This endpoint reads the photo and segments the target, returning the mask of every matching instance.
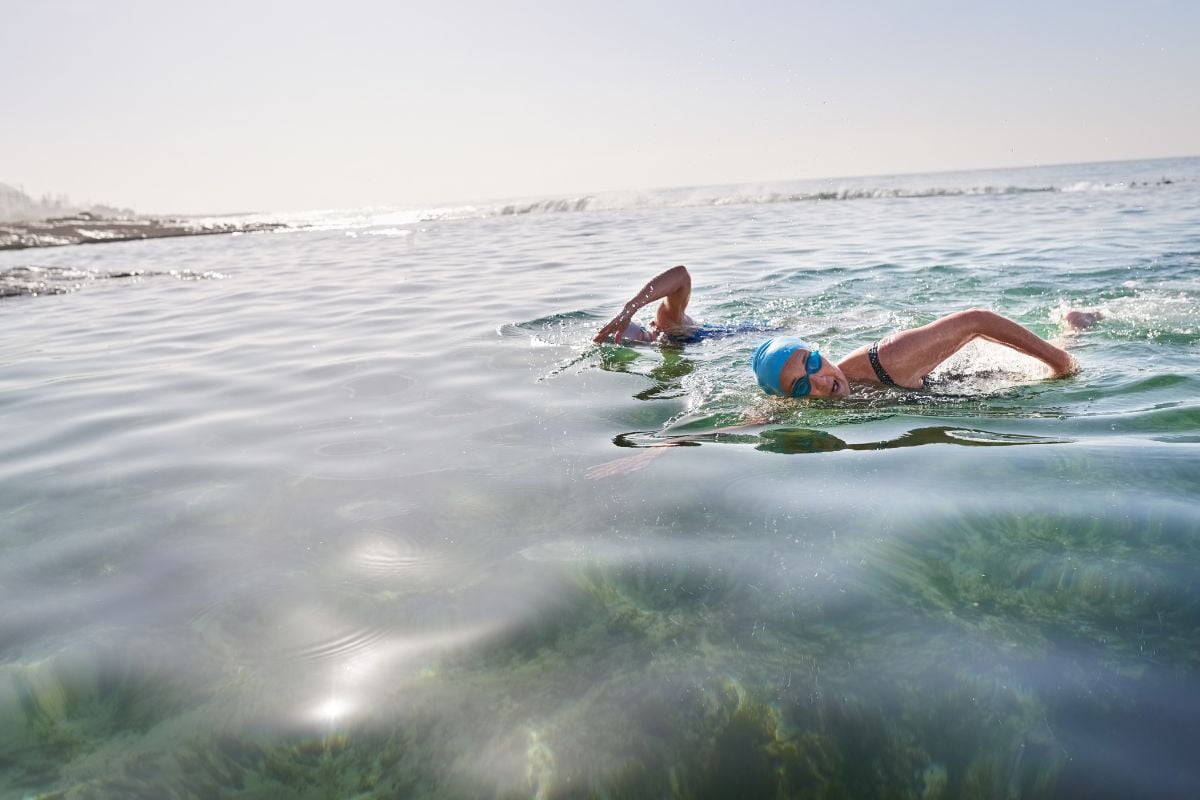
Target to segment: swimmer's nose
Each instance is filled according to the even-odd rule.
[[[824,380],[824,384],[826,393],[832,396],[847,396],[849,392],[848,386],[844,376],[837,376],[829,374],[819,376]],[[837,384],[835,392],[835,383]]]

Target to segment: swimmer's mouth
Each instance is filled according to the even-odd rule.
[[[841,385],[840,380],[834,379],[832,386],[832,392],[835,396],[840,394]]]

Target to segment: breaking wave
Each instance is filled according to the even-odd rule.
[[[648,193],[631,197],[627,195],[613,196],[601,195],[565,198],[556,198],[500,205],[484,216],[498,216],[649,207],[687,207],[768,204],[814,201],[829,201],[897,198],[921,198],[972,195],[999,195],[1060,191],[1056,187],[980,186],[961,188],[938,187],[922,189],[898,188],[842,188],[816,191],[741,193],[710,195],[694,194],[680,198],[672,196],[675,192]]]
[[[1026,175],[1032,180],[1009,182],[997,173],[995,182],[981,176],[960,181],[950,176],[938,185],[918,183],[912,176],[856,179],[690,187],[486,201],[414,208],[372,207],[357,209],[331,209],[283,214],[252,215],[253,219],[298,229],[351,231],[384,227],[413,226],[443,221],[584,212],[671,208],[686,208],[897,199],[916,199],[1088,192],[1107,193],[1135,189],[1146,190],[1190,181],[1185,177],[1119,181],[1089,180],[1039,180],[1037,176]]]

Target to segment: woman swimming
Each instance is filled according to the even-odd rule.
[[[793,337],[774,337],[760,344],[750,363],[761,388],[769,394],[790,397],[816,397],[849,396],[851,383],[883,385],[911,389],[925,388],[929,373],[972,340],[982,338],[1001,344],[1038,359],[1050,367],[1053,378],[1063,377],[1078,369],[1075,361],[1065,350],[1045,340],[1023,326],[992,311],[973,309],[948,315],[918,328],[902,331],[855,350],[835,364],[821,355],[812,345]],[[611,335],[617,344],[624,339],[646,342],[662,341],[666,338],[685,338],[701,327],[685,314],[691,288],[690,275],[684,266],[676,266],[651,279],[594,338],[598,344]],[[1091,326],[1101,318],[1101,313],[1072,310],[1063,319],[1075,329]],[[649,329],[633,321],[633,314],[655,300],[663,300]]]

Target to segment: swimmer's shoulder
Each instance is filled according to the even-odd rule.
[[[855,383],[861,383],[878,384],[879,382],[870,363],[868,353],[871,345],[864,345],[849,354],[836,363],[838,368],[842,370],[848,380]]]
[[[685,313],[681,324],[665,329],[660,329],[655,321],[651,323],[647,332],[652,338],[648,341],[661,342],[674,342],[690,340],[703,327]]]

